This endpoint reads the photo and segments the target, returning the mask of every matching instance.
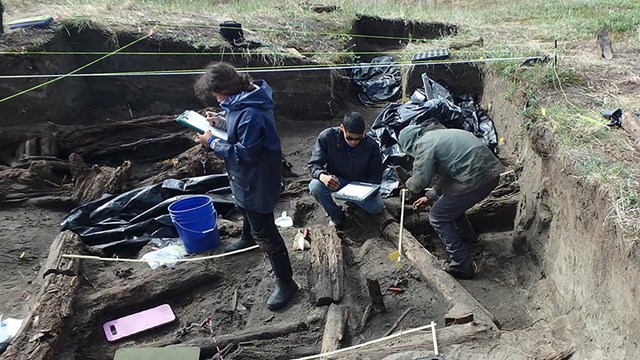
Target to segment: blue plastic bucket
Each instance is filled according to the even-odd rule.
[[[182,241],[187,252],[192,253],[196,253],[201,252],[215,248],[220,245],[220,234],[216,222],[216,213],[211,200],[207,195],[195,195],[175,201],[168,208],[170,216]]]

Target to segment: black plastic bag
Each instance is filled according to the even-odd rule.
[[[400,70],[391,56],[384,56],[375,58],[369,64],[365,64],[351,70],[351,80],[359,89],[358,97],[364,105],[369,106],[392,99],[397,96],[401,86],[401,77]]]

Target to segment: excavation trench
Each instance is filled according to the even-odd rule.
[[[589,335],[598,324],[610,322],[597,314],[584,322],[575,308],[602,303],[602,298],[588,299],[584,291],[594,291],[588,284],[580,284],[579,264],[591,256],[586,248],[570,267],[566,257],[580,223],[577,213],[565,209],[571,202],[548,205],[567,196],[552,191],[565,185],[572,194],[580,189],[575,183],[540,169],[557,166],[530,150],[521,135],[515,107],[504,100],[505,84],[483,69],[465,63],[447,66],[417,65],[403,72],[405,96],[422,85],[422,73],[447,87],[453,96],[472,94],[482,105],[493,104],[491,114],[502,142],[499,148],[500,159],[516,172],[504,176],[494,194],[471,210],[468,217],[481,237],[470,249],[480,271],[475,279],[458,282],[439,269],[437,261],[446,259],[443,247],[428,225],[427,215],[406,208],[406,255],[398,266],[387,257],[396,247],[400,206],[397,196],[384,199],[387,211],[382,218],[373,218],[351,210],[347,228],[338,232],[326,225],[327,217],[307,192],[306,165],[314,139],[323,128],[336,125],[346,111],[360,111],[371,122],[384,107],[366,107],[359,103],[344,73],[325,70],[251,74],[268,81],[274,90],[279,129],[288,170],[287,185],[275,214],[286,211],[294,218],[294,227],[281,230],[289,248],[295,279],[302,289],[283,311],[272,313],[263,304],[274,284],[262,254],[255,251],[209,261],[181,263],[174,268],[149,269],[148,264],[60,259],[61,253],[91,253],[73,233],[58,235],[49,255],[51,262],[39,269],[38,262],[55,236],[55,223],[80,200],[98,196],[106,188],[120,190],[161,181],[163,177],[185,178],[224,170],[214,159],[203,166],[199,149],[191,146],[191,134],[172,120],[185,109],[202,109],[192,92],[194,76],[140,77],[76,77],[33,91],[0,108],[2,179],[7,184],[0,215],[16,226],[2,229],[9,242],[11,268],[0,280],[11,291],[2,297],[8,307],[1,312],[27,319],[29,324],[4,354],[4,358],[111,359],[119,348],[186,345],[201,347],[203,360],[219,352],[210,330],[200,325],[210,315],[217,344],[226,359],[289,359],[318,354],[323,347],[327,314],[337,311],[327,303],[336,302],[347,323],[339,346],[344,348],[379,338],[387,334],[437,322],[438,336],[450,341],[442,344],[439,351],[452,358],[503,358],[524,352],[534,357],[566,358],[577,349],[570,324]],[[261,66],[260,57],[225,56],[219,57],[192,56],[158,57],[112,57],[93,66],[92,72],[199,69],[212,60],[230,61],[239,67]],[[170,304],[178,319],[173,323],[113,344],[105,340],[103,322],[162,304]],[[311,246],[333,244],[341,256],[344,276],[341,291],[318,299],[316,253],[312,250],[294,251],[291,246],[298,230],[310,228]],[[405,358],[434,354],[430,336],[421,333],[334,356],[340,358]],[[102,31],[87,29],[80,32],[48,34],[47,50],[112,50]],[[65,73],[93,59],[79,54],[72,59],[41,60],[33,57],[11,57],[12,69],[19,73],[36,67],[42,73]],[[73,153],[80,155],[85,163],[103,166],[99,172],[84,167],[78,174],[94,181],[80,195],[71,184],[72,165],[65,160]],[[194,52],[187,44],[144,41],[134,51]],[[224,244],[238,239],[241,226],[239,215],[230,212],[220,227]],[[371,311],[367,280],[378,281],[386,311]],[[1,83],[2,92],[14,93],[33,84],[33,80],[14,80]],[[473,313],[475,322],[443,326],[457,316],[452,309]],[[31,312],[14,298],[29,286]],[[284,65],[311,64],[312,59],[288,58]],[[130,159],[128,178],[113,169]],[[585,241],[606,231],[595,228],[592,235],[579,231]],[[62,274],[41,275],[49,268],[69,269]],[[376,19],[360,19],[353,28],[357,30]],[[376,44],[375,48],[394,49],[399,44]],[[24,282],[15,281],[15,276],[29,269]],[[563,229],[558,221],[571,221],[572,229]],[[121,44],[136,38],[125,34],[118,40]],[[45,170],[37,171],[36,161],[44,161]],[[573,297],[559,295],[570,287]],[[621,355],[633,345],[619,346]],[[361,50],[372,44],[356,43]],[[148,243],[139,254],[152,250]],[[384,25],[393,28],[398,25],[393,21]],[[549,188],[549,176],[557,182]],[[48,169],[56,162],[58,171]]]

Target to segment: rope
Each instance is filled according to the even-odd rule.
[[[152,35],[152,32],[126,45],[121,48],[109,53],[108,54],[97,59],[74,70],[68,73],[61,76],[55,74],[56,78],[55,78],[17,93],[4,98],[0,99],[0,103],[6,101],[24,94],[39,88],[53,83],[70,76],[100,61],[111,56],[116,53],[129,47],[143,40]]]
[[[237,68],[238,72],[260,72],[264,73],[298,71],[313,71],[330,70],[353,69],[371,65],[370,63],[363,63],[359,64],[353,64],[321,65],[315,64],[303,65],[251,67]],[[205,72],[202,70],[168,70],[150,71],[97,73],[75,74],[81,68],[54,80],[58,80],[63,77],[100,77],[123,76],[166,76],[189,75],[199,75]],[[410,62],[382,64],[374,64],[378,67],[389,67],[396,66],[403,67],[421,65],[442,65],[461,64],[486,63],[504,61],[519,61],[538,58],[542,59],[542,57],[508,57],[506,58],[472,59],[468,60],[444,61],[432,61]],[[0,75],[0,79],[13,79],[46,78],[56,77],[60,74],[35,74],[33,75]],[[39,85],[38,87],[51,83],[52,81]],[[17,95],[0,100],[1,102]]]
[[[409,334],[415,332],[421,331],[426,329],[435,327],[435,323],[431,321],[431,324],[416,328],[405,331],[402,331],[395,334],[377,339],[364,343],[345,348],[340,349],[333,351],[324,353],[295,359],[296,360],[306,360],[322,358],[328,356],[356,349],[367,346],[400,336]]]
[[[231,51],[229,52],[120,52],[114,55],[122,56],[124,55],[139,56],[199,56],[222,55],[247,55],[250,51],[239,52]],[[328,55],[343,54],[347,53],[355,55],[377,55],[400,54],[416,54],[428,51],[417,49],[415,50],[400,50],[378,51],[319,51],[297,52],[302,55]],[[109,51],[19,51],[0,51],[0,55],[75,55],[100,55],[109,54]],[[512,53],[511,51],[482,51],[486,54],[497,54]],[[291,55],[291,52],[279,50],[272,53],[277,54],[282,54]],[[456,53],[472,53],[472,50],[457,50]]]
[[[93,260],[107,262],[118,262],[141,263],[155,262],[158,263],[167,263],[186,262],[199,261],[224,257],[234,255],[240,253],[245,252],[256,249],[260,246],[255,245],[250,247],[242,249],[215,255],[200,257],[176,259],[149,259],[145,260],[141,259],[115,258],[107,258],[95,256],[86,255],[68,254],[64,254],[60,256],[63,258],[74,259],[78,259]]]

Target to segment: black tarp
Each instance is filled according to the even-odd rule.
[[[400,131],[409,125],[418,125],[427,126],[432,123],[438,122],[449,128],[463,129],[472,133],[479,138],[495,153],[498,142],[497,134],[492,120],[480,106],[475,103],[471,95],[463,95],[455,100],[447,89],[424,74],[422,74],[423,87],[415,90],[409,100],[405,103],[389,103],[376,118],[372,126],[372,135],[378,140],[382,152],[384,169],[381,190],[382,195],[386,197],[393,194],[398,185],[398,180],[394,170],[395,166],[400,166],[408,172],[411,172],[413,159],[402,152],[398,143],[398,136]]]
[[[159,184],[147,186],[131,190],[119,195],[104,194],[101,198],[82,205],[72,210],[63,220],[61,224],[62,230],[69,230],[79,235],[84,244],[112,252],[129,251],[136,252],[152,238],[158,237],[165,238],[178,236],[168,214],[168,206],[175,201],[196,194],[206,194],[211,197],[217,213],[223,215],[234,209],[234,201],[231,195],[227,174],[216,174],[198,177],[182,179],[168,179]]]
[[[375,57],[371,62],[352,69],[350,76],[351,80],[359,89],[358,97],[364,105],[369,106],[392,99],[397,96],[401,86],[401,78],[400,68],[396,66],[393,57],[389,56]]]

